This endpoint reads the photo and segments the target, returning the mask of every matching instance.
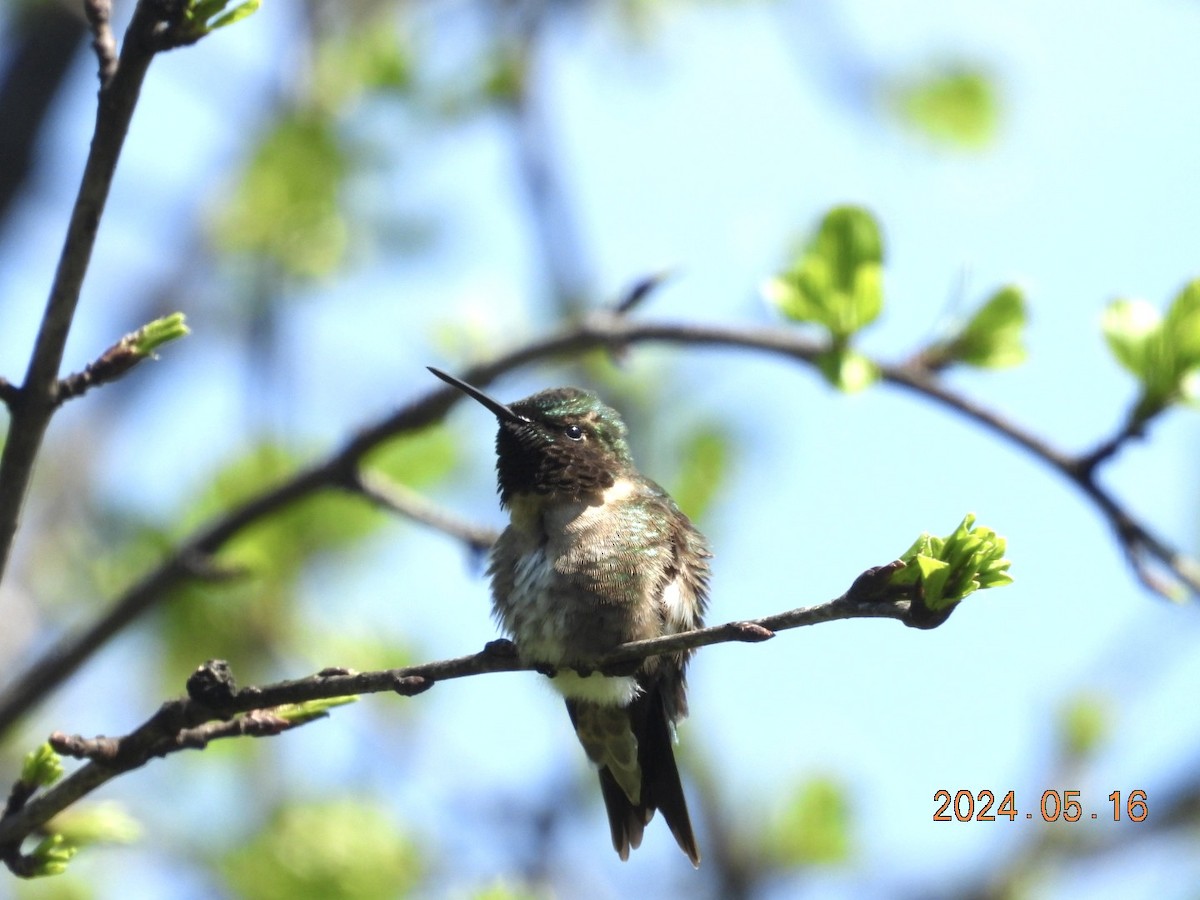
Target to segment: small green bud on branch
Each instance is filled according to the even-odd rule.
[[[248,17],[258,10],[262,0],[248,0],[228,10],[230,0],[191,0],[184,11],[177,38],[182,43],[193,43],[217,29],[228,26]]]
[[[157,359],[156,350],[165,344],[183,337],[190,333],[183,313],[177,312],[148,323],[136,331],[126,335],[80,372],[59,380],[56,402],[59,404],[82,395],[90,388],[117,380],[144,359]]]
[[[298,726],[328,716],[328,710],[338,706],[350,704],[358,701],[359,697],[355,695],[312,700],[297,703],[281,705],[270,711],[279,718],[294,726]]]
[[[20,781],[31,788],[46,787],[51,786],[61,778],[64,771],[61,758],[47,742],[27,754],[23,762]]]
[[[51,834],[41,841],[28,858],[33,868],[28,872],[28,877],[44,877],[62,874],[66,870],[68,862],[77,853],[77,848],[69,843],[62,834]]]

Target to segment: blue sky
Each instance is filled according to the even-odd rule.
[[[1087,448],[1118,426],[1134,388],[1106,351],[1097,320],[1114,296],[1144,296],[1160,306],[1200,270],[1196,26],[1195,4],[913,4],[856,2],[670,8],[650,41],[636,49],[596,12],[554,30],[541,61],[559,151],[599,289],[614,295],[628,281],[669,262],[680,272],[640,314],[648,318],[754,323],[772,321],[756,287],[779,267],[791,242],[834,203],[863,203],[881,219],[887,244],[886,309],[863,346],[882,357],[900,359],[934,333],[955,300],[965,309],[1010,280],[1025,286],[1030,301],[1029,362],[1014,371],[951,374],[953,385],[1069,450]],[[745,353],[637,351],[630,372],[651,379],[668,361],[680,373],[661,427],[719,417],[741,438],[735,469],[704,525],[715,547],[712,622],[751,617],[839,595],[863,568],[893,558],[923,529],[947,534],[968,510],[1009,539],[1015,585],[973,597],[943,628],[924,634],[885,621],[831,624],[782,635],[761,647],[719,646],[700,653],[692,669],[693,716],[680,737],[710,757],[743,818],[771,815],[782,786],[818,772],[844,779],[854,803],[859,869],[808,885],[810,896],[930,890],[1039,838],[1034,823],[932,823],[935,790],[1015,790],[1023,812],[1047,789],[1080,788],[1087,811],[1103,810],[1110,791],[1147,790],[1153,803],[1196,767],[1200,735],[1194,700],[1200,665],[1196,611],[1152,598],[1135,583],[1100,519],[1072,488],[1009,446],[921,400],[882,387],[851,398],[832,394],[808,370]],[[496,121],[484,119],[413,143],[403,168],[384,181],[398,207],[446,214],[432,254],[390,259],[367,248],[359,270],[298,302],[283,367],[297,376],[286,418],[295,435],[319,449],[434,383],[422,367],[461,363],[429,330],[467,321],[499,351],[538,329],[537,274],[512,203],[510,150]],[[172,241],[234,166],[245,132],[282,81],[291,22],[287,4],[271,4],[245,24],[154,63],[67,356],[77,366],[133,323],[119,319],[121,293],[169,266]],[[495,676],[446,685],[409,703],[422,726],[408,738],[394,702],[378,698],[285,740],[284,761],[334,791],[381,733],[404,747],[403,784],[387,751],[373,758],[371,785],[463,862],[460,887],[495,874],[503,830],[456,832],[475,790],[542,790],[547,772],[567,778],[582,762],[557,698],[530,676]],[[474,650],[493,636],[485,582],[448,539],[397,525],[375,544],[365,575],[323,566],[307,587],[307,600],[329,626],[414,636],[430,659]],[[196,334],[155,369],[145,417],[164,439],[147,448],[135,422],[107,448],[110,492],[135,482],[146,509],[169,511],[240,438],[220,423],[247,415],[238,378],[213,376],[213,313],[188,310]],[[942,154],[881,118],[869,90],[878,77],[947,56],[982,60],[998,76],[1005,106],[999,141],[985,153]],[[1176,545],[1197,547],[1196,414],[1175,411],[1105,471],[1102,480]],[[0,246],[0,296],[42,297],[90,128],[91,62],[56,130],[43,190]],[[1169,856],[1131,840],[1087,869],[1050,875],[1047,895],[1179,896],[1200,874],[1195,848]],[[651,882],[670,892],[687,886],[686,864],[660,826],[626,866],[614,857],[599,807],[566,851],[595,897],[617,896]],[[1112,699],[1112,742],[1068,784],[1051,768],[1054,719],[1062,703],[1083,689]],[[465,404],[451,416],[467,462],[437,499],[484,522],[502,523],[492,487],[491,421]],[[22,367],[40,301],[7,308],[0,348],[10,377]],[[42,721],[73,731],[120,729],[67,698]],[[557,382],[560,370],[523,370],[492,388],[508,400]],[[112,793],[129,799],[172,773],[146,771]],[[115,661],[115,649],[81,675],[76,702]],[[655,458],[655,434],[635,435],[643,460]],[[1115,828],[1101,819],[1070,826],[1080,835]],[[331,363],[306,376],[306,359]]]

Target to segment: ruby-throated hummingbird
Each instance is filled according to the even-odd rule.
[[[496,449],[500,500],[512,519],[492,550],[490,566],[494,615],[516,644],[520,658],[554,667],[584,663],[622,643],[700,628],[706,604],[710,552],[706,541],[663,489],[639,473],[632,460],[622,419],[593,393],[571,387],[546,390],[506,406],[468,384],[432,367],[433,374],[480,402],[499,419]],[[591,761],[597,765],[615,849],[623,860],[641,843],[644,828],[659,809],[681,848],[697,867],[700,860],[673,752],[674,724],[686,715],[685,670],[689,652],[646,658],[630,676],[580,675],[564,667],[552,680],[564,697],[576,733]]]

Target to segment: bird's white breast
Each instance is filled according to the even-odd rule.
[[[505,629],[515,638],[523,658],[556,665],[567,662],[564,649],[570,642],[573,631],[587,626],[579,621],[577,605],[563,602],[563,588],[547,548],[555,546],[557,542],[552,540],[529,547],[516,557],[513,573],[513,590],[497,609]],[[552,679],[553,686],[566,697],[608,705],[626,706],[640,693],[636,680],[629,676],[611,677],[594,674],[584,677],[571,670],[564,670]],[[600,506],[580,504],[575,510],[558,510],[557,521],[549,523],[553,535],[562,539],[569,533],[587,525]],[[630,490],[625,482],[618,482],[618,493]]]

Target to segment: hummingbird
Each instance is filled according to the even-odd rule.
[[[499,422],[496,441],[498,493],[511,521],[492,549],[489,568],[494,617],[515,643],[520,658],[550,667],[554,687],[564,696],[570,720],[589,759],[597,766],[614,848],[624,861],[638,845],[656,810],[660,811],[680,848],[697,868],[700,858],[674,756],[675,724],[687,714],[685,671],[690,651],[647,658],[628,676],[581,675],[572,669],[623,643],[701,628],[707,601],[710,551],[707,541],[666,492],[634,467],[623,419],[592,392],[572,387],[548,389],[508,405],[432,366],[429,371],[482,404]]]

